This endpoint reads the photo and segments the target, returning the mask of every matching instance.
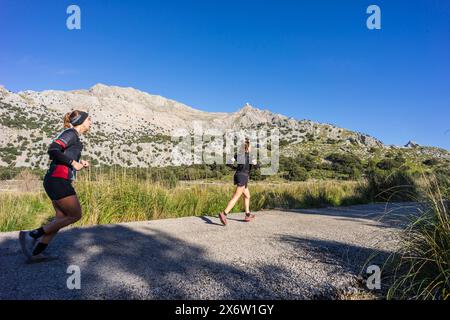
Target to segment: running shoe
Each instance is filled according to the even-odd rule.
[[[219,218],[223,225],[225,226],[227,225],[227,221],[226,214],[224,212],[220,212],[222,213],[219,213]]]
[[[29,231],[20,231],[19,236],[20,245],[23,253],[27,258],[31,258],[32,254],[32,248],[34,247],[36,240],[32,237],[30,236]]]
[[[255,217],[255,215],[250,213],[246,213],[245,216],[244,222],[245,220],[245,222],[249,222],[253,220]]]

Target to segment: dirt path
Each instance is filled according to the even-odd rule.
[[[242,222],[243,214],[230,215],[229,226],[222,227],[216,217],[193,217],[144,222],[67,229],[60,233],[49,249],[50,253],[59,254],[60,260],[44,264],[26,265],[17,240],[18,232],[0,233],[0,299],[174,299],[310,299],[318,297],[330,298],[339,290],[356,286],[356,277],[364,268],[364,264],[374,251],[378,252],[380,260],[395,248],[395,239],[404,217],[417,209],[415,204],[404,203],[391,205],[377,204],[337,208],[291,211],[272,210],[257,213],[255,221],[248,223]],[[69,290],[66,283],[68,277],[67,268],[71,265],[79,266],[81,273],[81,289]]]

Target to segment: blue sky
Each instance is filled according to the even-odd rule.
[[[174,1],[10,0],[0,0],[0,27],[2,31],[0,53],[0,84],[13,91],[57,89],[66,90],[88,88],[97,83],[133,87],[154,94],[158,94],[206,111],[235,111],[248,102],[257,107],[297,118],[329,123],[370,134],[389,144],[404,145],[410,138],[421,144],[450,148],[450,0],[330,1],[248,1],[242,0]],[[369,30],[366,26],[366,7],[375,3],[381,8],[382,30]],[[66,9],[71,3],[81,7],[81,30],[67,30],[66,25]]]

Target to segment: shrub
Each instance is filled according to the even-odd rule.
[[[294,165],[293,167],[289,168],[286,175],[285,176],[286,179],[292,181],[306,181],[308,178],[308,173],[306,169],[298,165]]]
[[[412,201],[417,199],[417,186],[416,181],[412,175],[405,170],[398,169],[393,171],[388,171],[376,169],[370,169],[367,175],[368,182],[367,187],[368,188],[366,192],[373,201]]]
[[[332,163],[332,169],[338,173],[344,174],[353,179],[359,178],[361,176],[362,164],[361,160],[357,156],[350,154],[333,153],[324,158]],[[323,166],[322,168],[327,168]]]
[[[392,169],[401,167],[404,163],[401,158],[393,158],[395,159],[389,158],[385,158],[377,163],[376,165],[379,169],[386,170],[392,170]]]
[[[422,162],[424,165],[429,166],[435,166],[439,164],[439,160],[435,158],[429,158],[431,159],[427,159]]]

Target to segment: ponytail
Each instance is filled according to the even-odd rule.
[[[74,111],[66,113],[64,117],[64,129],[67,129],[72,127],[71,121],[76,118],[79,114],[80,112],[76,110],[74,110]]]
[[[249,152],[250,144],[250,142],[248,138],[245,139],[244,148],[245,152]]]
[[[64,129],[70,128],[71,127],[70,120],[71,112],[69,112],[65,114],[64,119]]]

